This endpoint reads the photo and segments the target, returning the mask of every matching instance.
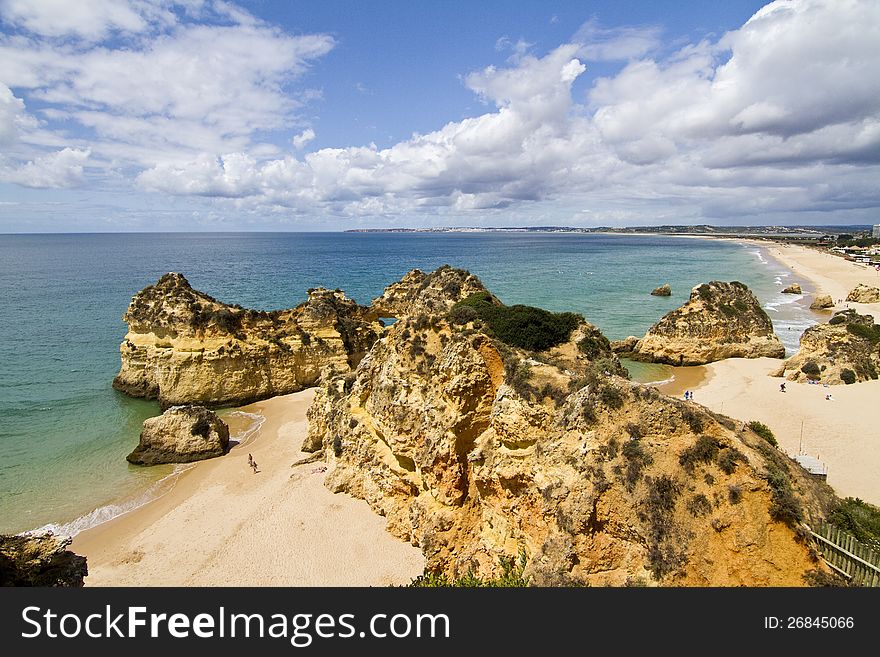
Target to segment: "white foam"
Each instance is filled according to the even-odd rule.
[[[172,490],[181,473],[191,468],[195,464],[182,464],[175,467],[174,471],[153,484],[141,494],[125,501],[100,507],[68,523],[59,524],[51,523],[25,533],[32,534],[41,534],[49,532],[57,536],[64,536],[73,537],[82,532],[114,519],[139,508],[152,501],[160,498]]]
[[[123,501],[102,506],[68,523],[50,523],[24,533],[28,534],[42,534],[49,532],[57,536],[73,537],[82,532],[126,514],[162,497],[171,491],[182,473],[195,466],[195,463],[177,464],[172,472],[155,482],[145,491],[139,495]],[[253,421],[243,432],[229,437],[241,444],[257,432],[266,420],[265,416],[241,411],[232,411],[229,416],[247,417]]]

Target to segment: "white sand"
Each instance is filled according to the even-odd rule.
[[[382,586],[406,583],[423,571],[424,561],[420,550],[387,534],[384,519],[372,512],[366,503],[341,494],[333,494],[323,486],[323,462],[291,467],[292,463],[305,455],[298,451],[307,427],[305,413],[314,393],[310,390],[257,403],[241,409],[267,417],[259,431],[244,444],[233,447],[226,456],[202,462],[183,474],[170,493],[139,509],[77,536],[71,549],[88,557],[87,586]],[[247,465],[248,452],[257,460],[260,471],[257,475]]]
[[[848,385],[825,386],[812,384],[786,382],[786,393],[779,392],[780,378],[769,377],[769,372],[778,367],[780,360],[762,358],[758,359],[731,359],[707,365],[708,379],[696,388],[694,401],[722,414],[743,421],[758,420],[770,427],[783,449],[791,455],[799,454],[803,427],[803,453],[816,457],[827,465],[829,483],[839,495],[859,497],[875,504],[880,504],[880,428],[876,409],[880,396],[880,380]],[[832,401],[825,400],[826,394],[831,394]]]
[[[880,381],[861,382],[857,384],[827,386],[786,382],[787,392],[781,393],[778,388],[783,379],[770,377],[768,373],[777,368],[782,361],[773,359],[731,359],[701,367],[708,376],[695,387],[695,401],[715,411],[739,420],[758,420],[771,427],[784,450],[794,456],[801,451],[822,461],[828,466],[828,481],[839,495],[858,497],[880,505]],[[859,283],[880,286],[880,275],[872,269],[808,247],[751,242],[766,248],[771,255],[793,270],[796,279],[807,280],[816,293],[830,294],[835,301],[844,300],[849,291]],[[859,304],[840,301],[835,310],[850,307],[880,319],[880,304]],[[830,392],[832,401],[824,399]]]

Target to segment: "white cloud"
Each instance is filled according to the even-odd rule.
[[[260,157],[277,156],[279,147],[259,140],[264,133],[285,130],[299,122],[295,115],[303,104],[321,97],[318,90],[292,91],[291,86],[306,71],[310,63],[333,49],[334,39],[325,35],[289,35],[264,23],[234,5],[219,0],[207,1],[138,0],[84,3],[81,11],[58,11],[51,0],[36,3],[0,0],[3,18],[26,32],[0,36],[0,80],[25,98],[41,105],[41,113],[49,123],[65,124],[54,144],[91,150],[94,166],[105,171],[121,167],[149,167],[163,162],[200,161],[208,154],[243,151]],[[92,42],[122,31],[139,33],[136,38]],[[0,113],[0,131],[8,132],[10,120]],[[54,38],[73,35],[81,40]]]
[[[11,144],[18,140],[22,130],[35,127],[37,121],[26,112],[24,103],[21,99],[16,97],[6,85],[0,82],[0,146]]]
[[[310,142],[315,139],[316,135],[313,129],[309,128],[294,136],[292,140],[292,144],[296,150],[301,150]]]
[[[133,33],[144,32],[152,21],[173,22],[173,14],[162,6],[171,3],[133,0],[78,0],[72,5],[70,0],[0,0],[0,16],[6,22],[38,35],[48,37],[62,37],[71,36],[92,41],[100,40],[115,31]]]
[[[316,136],[295,114],[313,93],[284,91],[316,59],[333,47],[333,39],[320,35],[289,36],[238,11],[234,5],[211,4],[211,11],[232,25],[180,23],[125,50],[103,46],[79,50],[27,36],[9,37],[0,47],[0,78],[15,90],[17,84],[61,116],[91,130],[95,137],[69,147],[92,150],[91,169],[100,161],[137,165],[137,183],[144,189],[177,196],[218,197],[245,209],[358,217],[542,217],[555,222],[584,218],[597,224],[781,217],[789,213],[816,213],[836,217],[880,206],[880,78],[874,70],[880,58],[880,3],[865,1],[778,0],[760,11],[739,29],[661,57],[659,26],[605,29],[588,22],[574,40],[538,57],[504,39],[497,46],[515,50],[507,65],[472,72],[462,80],[487,106],[485,112],[379,149],[375,145],[326,148],[298,155]],[[572,86],[592,59],[626,62],[616,74],[595,81],[582,105],[572,95]],[[0,95],[0,136],[22,115],[23,105]],[[295,128],[303,131],[289,134],[287,152],[259,140],[262,132]]]
[[[572,38],[572,42],[584,44],[583,55],[587,61],[623,61],[642,57],[661,46],[661,39],[662,29],[657,25],[639,26],[630,26],[615,28],[605,28],[599,25],[598,20],[592,19],[582,25]]]
[[[47,154],[19,166],[0,165],[0,179],[6,182],[13,182],[26,187],[39,188],[62,188],[78,186],[83,182],[83,166],[88,159],[90,154],[88,150],[78,150],[65,147],[63,150]]]

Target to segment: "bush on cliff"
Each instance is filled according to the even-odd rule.
[[[480,578],[472,569],[464,576],[449,580],[444,573],[428,572],[411,581],[409,586],[418,588],[439,587],[480,587],[517,588],[529,586],[529,577],[525,577],[524,573],[528,560],[525,549],[521,548],[517,557],[509,556],[500,556],[499,563],[503,572],[498,576],[489,578]]]
[[[748,426],[751,430],[770,444],[775,447],[779,446],[777,440],[771,429],[766,425],[758,421],[750,421]]]
[[[493,335],[503,342],[509,345],[534,351],[542,351],[567,341],[571,333],[582,319],[579,315],[570,312],[554,313],[539,308],[522,305],[507,306],[496,302],[488,292],[478,292],[455,304],[450,312],[450,319],[455,323],[462,323],[462,318],[472,322],[472,315],[463,308],[471,308],[476,312],[476,316],[484,322]]]
[[[876,550],[880,550],[880,508],[865,502],[858,498],[849,497],[837,503],[828,516],[828,520],[835,525],[851,533],[860,541]]]

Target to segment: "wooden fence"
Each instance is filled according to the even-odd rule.
[[[880,553],[861,543],[851,534],[833,525],[826,523],[820,523],[810,531],[822,556],[829,566],[856,586],[880,587]]]

